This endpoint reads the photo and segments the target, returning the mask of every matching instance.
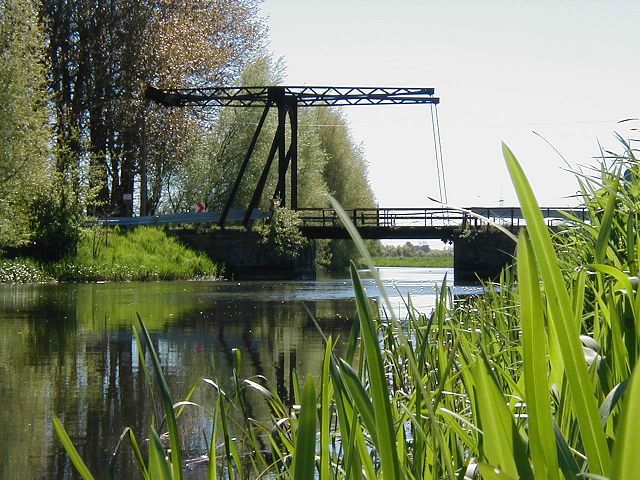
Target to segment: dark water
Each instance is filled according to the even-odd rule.
[[[309,309],[326,332],[346,339],[354,312],[351,283],[347,278],[306,282],[191,282],[22,286],[0,286],[0,478],[76,478],[52,428],[52,414],[60,417],[85,461],[100,478],[105,477],[111,455],[125,426],[131,426],[142,443],[156,411],[140,364],[131,326],[139,312],[150,330],[175,401],[182,400],[193,385],[197,385],[192,400],[206,408],[191,408],[178,420],[184,434],[186,457],[196,457],[205,452],[203,432],[211,429],[208,413],[214,398],[213,391],[201,379],[214,378],[224,389],[231,386],[233,348],[242,352],[242,376],[264,375],[286,401],[291,395],[291,368],[297,368],[301,376],[319,373],[323,352],[322,342],[304,307]],[[392,298],[393,309],[403,316],[403,304],[397,292],[411,295],[417,307],[426,312],[434,302],[435,287],[451,269],[430,269],[392,268],[380,270]],[[248,405],[254,418],[268,418],[267,406],[256,395]],[[119,459],[119,478],[130,478],[128,445]],[[378,291],[366,280],[368,294],[376,296]]]

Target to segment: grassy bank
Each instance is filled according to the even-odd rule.
[[[380,309],[371,307],[355,267],[351,268],[358,318],[353,328],[345,358],[337,358],[333,351],[333,338],[327,338],[321,377],[294,381],[295,399],[292,406],[281,399],[267,379],[255,377],[245,380],[239,378],[241,355],[236,351],[235,390],[221,393],[215,378],[205,384],[215,392],[209,435],[209,478],[386,478],[511,479],[640,478],[638,447],[640,376],[637,360],[640,349],[640,293],[638,275],[640,252],[640,185],[620,178],[640,178],[640,170],[630,152],[602,168],[602,178],[580,178],[589,224],[574,218],[567,229],[550,235],[529,184],[513,154],[505,147],[504,156],[528,226],[518,237],[516,270],[504,272],[498,287],[488,286],[486,294],[454,306],[449,293],[443,286],[433,313],[411,312],[407,321],[397,319],[379,278],[375,278],[391,318],[380,318]],[[142,324],[136,338],[146,343],[149,361],[157,378],[166,421],[160,418],[148,435],[127,434],[145,478],[183,478],[183,463],[176,414],[151,340]],[[244,400],[249,390],[262,396],[271,409],[271,422],[252,421]],[[58,420],[55,428],[79,471],[85,468]],[[374,266],[346,214],[336,206],[375,275]],[[232,411],[244,419],[237,437],[228,433]],[[148,461],[141,454],[138,445],[145,438],[150,438]],[[170,451],[158,440],[163,429],[169,431]]]
[[[143,227],[123,232],[117,229],[96,228],[84,230],[76,254],[55,263],[38,263],[28,259],[19,259],[0,263],[0,283],[35,283],[54,280],[69,282],[124,281],[172,280],[216,277],[220,273],[218,267],[208,258],[187,248],[160,229],[148,227]]]
[[[382,256],[373,258],[375,265],[379,267],[412,267],[453,268],[453,252],[445,254],[439,255],[400,257]]]

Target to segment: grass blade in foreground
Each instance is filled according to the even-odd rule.
[[[473,375],[476,380],[476,396],[478,416],[483,434],[482,445],[482,452],[488,463],[514,478],[533,479],[526,452],[526,447],[514,422],[513,417],[506,404],[506,399],[503,393],[496,384],[494,379],[490,373],[491,366],[483,353],[481,358],[477,358],[472,368]]]
[[[160,391],[169,433],[171,452],[171,461],[174,479],[178,480],[182,478],[182,457],[179,433],[172,401],[171,395],[156,352],[145,324],[138,314],[137,317],[145,341],[149,349],[154,370],[155,371]]]
[[[598,410],[598,404],[584,357],[582,345],[573,327],[574,314],[572,304],[557,259],[549,233],[538,204],[530,185],[521,167],[510,149],[503,142],[503,152],[510,175],[518,196],[531,240],[533,254],[542,277],[551,313],[551,322],[557,333],[562,358],[565,364],[566,372],[575,414],[579,425],[580,434],[591,471],[594,474],[606,476],[610,469],[610,457]]]
[[[293,480],[304,480],[314,478],[315,460],[316,432],[316,392],[313,377],[309,374],[305,381],[302,396],[301,409],[295,449],[293,469],[294,471]]]
[[[62,424],[55,414],[53,420],[54,427],[59,438],[71,460],[75,468],[84,480],[93,480],[94,478],[74,446]]]
[[[543,313],[544,307],[539,286],[539,276],[531,250],[530,240],[526,234],[522,231],[518,244],[517,261],[520,301],[525,392],[529,430],[529,444],[534,470],[538,477],[558,479],[558,462],[555,444],[547,439],[554,439],[553,420],[548,391],[547,364],[545,342],[546,338]]]
[[[640,403],[640,365],[637,365],[631,378],[630,386],[625,395],[623,410],[618,427],[620,429],[614,444],[613,459],[613,463],[611,475],[611,479],[616,480],[634,480],[640,478],[640,440],[638,433],[640,429],[640,410],[637,408]]]
[[[393,425],[393,418],[389,401],[389,391],[376,329],[367,300],[366,295],[355,266],[351,262],[351,273],[361,329],[362,340],[366,357],[369,373],[371,396],[372,396],[376,425],[376,437],[378,441],[377,447],[381,462],[383,476],[385,480],[402,478],[395,439],[396,437]]]

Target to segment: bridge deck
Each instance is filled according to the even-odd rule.
[[[430,208],[370,208],[345,210],[363,238],[368,239],[435,239],[450,240],[456,237],[465,228],[474,229],[487,224],[487,219],[510,230],[516,230],[526,224],[520,208],[514,207],[473,207],[468,209]],[[302,233],[309,238],[324,238],[335,239],[348,238],[348,234],[342,226],[336,213],[331,208],[325,209],[298,209],[302,222]],[[569,214],[584,220],[586,216],[586,210],[582,208],[567,209],[555,208],[543,208],[542,213],[548,225],[555,225],[565,222]]]
[[[363,238],[370,239],[438,239],[449,240],[454,238],[465,228],[478,228],[486,224],[485,218],[510,230],[515,230],[525,225],[521,209],[516,207],[473,207],[468,209],[430,208],[358,208],[345,210]],[[348,233],[342,226],[339,218],[332,208],[302,208],[297,210],[302,222],[301,231],[307,237],[313,239],[337,239],[348,238]],[[114,217],[97,220],[97,223],[107,226],[170,225],[191,224],[215,224],[220,220],[221,212],[203,212],[158,216],[136,217]],[[543,208],[542,213],[548,225],[556,225],[565,222],[568,214],[581,219],[586,220],[586,210],[582,208]],[[230,221],[241,221],[245,213],[240,210],[231,210],[226,219]],[[255,210],[251,218],[254,220],[268,218],[270,212]]]

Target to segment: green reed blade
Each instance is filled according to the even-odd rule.
[[[317,415],[316,406],[316,393],[314,381],[312,375],[307,375],[303,389],[301,407],[298,423],[297,437],[293,463],[293,476],[294,480],[305,480],[314,478],[315,462],[316,430],[316,419]]]
[[[553,419],[548,395],[547,364],[543,314],[544,307],[539,286],[539,276],[531,250],[531,245],[527,235],[521,231],[518,244],[517,263],[521,309],[522,347],[526,406],[527,404],[529,444],[534,471],[539,478],[558,479],[558,465],[555,445],[549,439],[553,439]]]
[[[171,469],[165,455],[165,451],[157,434],[154,429],[152,429],[149,441],[149,471],[150,477],[154,480],[172,480]]]
[[[576,479],[580,471],[580,468],[568,444],[555,420],[553,423],[555,442],[559,466],[566,480],[567,479]]]
[[[369,374],[370,388],[375,416],[377,445],[377,450],[380,457],[383,476],[385,480],[402,478],[395,440],[396,436],[393,424],[393,418],[389,398],[389,390],[386,377],[376,329],[371,313],[365,292],[355,265],[351,261],[351,276],[354,288],[358,313],[360,319],[361,333]]]
[[[365,428],[370,432],[373,441],[377,446],[377,433],[376,414],[369,395],[362,384],[358,376],[351,366],[342,360],[339,360],[340,364],[340,371],[343,384],[346,388],[350,398],[352,399],[354,405],[361,417]]]
[[[628,386],[628,379],[620,383],[615,386],[609,393],[604,400],[600,406],[599,410],[604,427],[611,413],[616,406],[627,390]]]
[[[162,370],[158,356],[146,326],[140,316],[136,314],[138,319],[141,332],[149,351],[160,390],[161,398],[163,405],[168,428],[171,451],[171,461],[174,479],[178,480],[182,478],[182,455],[179,432],[172,400],[171,395]]]
[[[149,480],[151,479],[143,458],[142,453],[136,438],[133,431],[128,427],[124,430],[127,430],[129,441],[131,445],[135,457],[144,479]]]
[[[392,320],[389,325],[392,330],[392,336],[397,336],[398,342],[404,352],[404,359],[407,363],[412,374],[416,379],[422,378],[411,345],[399,323],[378,272],[364,242],[349,217],[336,200],[329,196],[329,200],[344,226],[347,230],[370,270],[382,297],[388,313]],[[435,418],[435,412],[433,408],[429,393],[424,382],[416,381],[415,387],[421,389],[421,394],[428,411],[430,418]],[[445,452],[447,448],[439,423],[433,422],[430,427],[440,451]],[[444,455],[441,458],[448,476],[454,479],[455,473],[450,456]],[[397,459],[397,455],[393,452],[393,457]],[[359,361],[363,361],[364,356],[361,356]],[[359,318],[359,322],[363,322],[363,318]],[[399,461],[391,464],[399,465]]]
[[[609,198],[601,221],[599,227],[595,250],[595,263],[604,263],[609,243],[613,222],[617,197],[616,198],[615,191]]]
[[[333,344],[331,336],[326,343],[320,384],[321,392],[320,417],[320,480],[330,479],[331,456],[330,453],[330,433],[331,411],[330,407],[333,396],[333,386],[330,375],[330,368]]]
[[[130,427],[126,427],[122,433],[117,444],[109,464],[109,478],[113,479],[117,478],[116,469],[116,464],[117,456],[123,443],[124,443],[125,438],[128,438],[130,443],[142,475],[145,480],[149,480],[149,475],[142,455],[134,434]]]
[[[637,235],[636,212],[631,209],[628,214],[626,233],[626,247],[627,245],[626,258],[628,263],[631,276],[636,276],[638,273],[638,266],[636,262],[636,243]]]
[[[496,383],[494,378],[490,373],[490,364],[483,353],[471,366],[475,383],[477,410],[477,414],[483,434],[481,443],[483,456],[489,464],[499,468],[507,474],[515,478],[529,479],[533,478],[526,453],[526,449],[510,411],[506,404],[507,399]]]
[[[503,142],[503,152],[508,169],[519,199],[531,241],[533,253],[543,281],[548,300],[553,325],[557,333],[557,338],[565,367],[575,413],[578,423],[582,440],[592,473],[607,476],[611,461],[598,411],[598,405],[593,386],[583,355],[582,346],[573,326],[574,312],[549,234],[536,199],[529,183],[521,167],[510,149]]]
[[[53,415],[53,424],[57,435],[74,466],[84,480],[93,480],[94,478],[73,444],[62,424],[57,416]]]
[[[220,410],[219,412],[218,402],[215,402],[212,423],[212,432],[208,452],[209,462],[207,472],[207,480],[217,480],[218,476],[218,467],[216,447],[216,443],[218,436]]]
[[[637,432],[640,431],[640,410],[638,406],[640,403],[640,365],[636,365],[632,374],[628,388],[623,400],[622,412],[617,427],[618,431],[613,449],[613,462],[611,478],[615,480],[634,480],[640,478],[640,437]]]

